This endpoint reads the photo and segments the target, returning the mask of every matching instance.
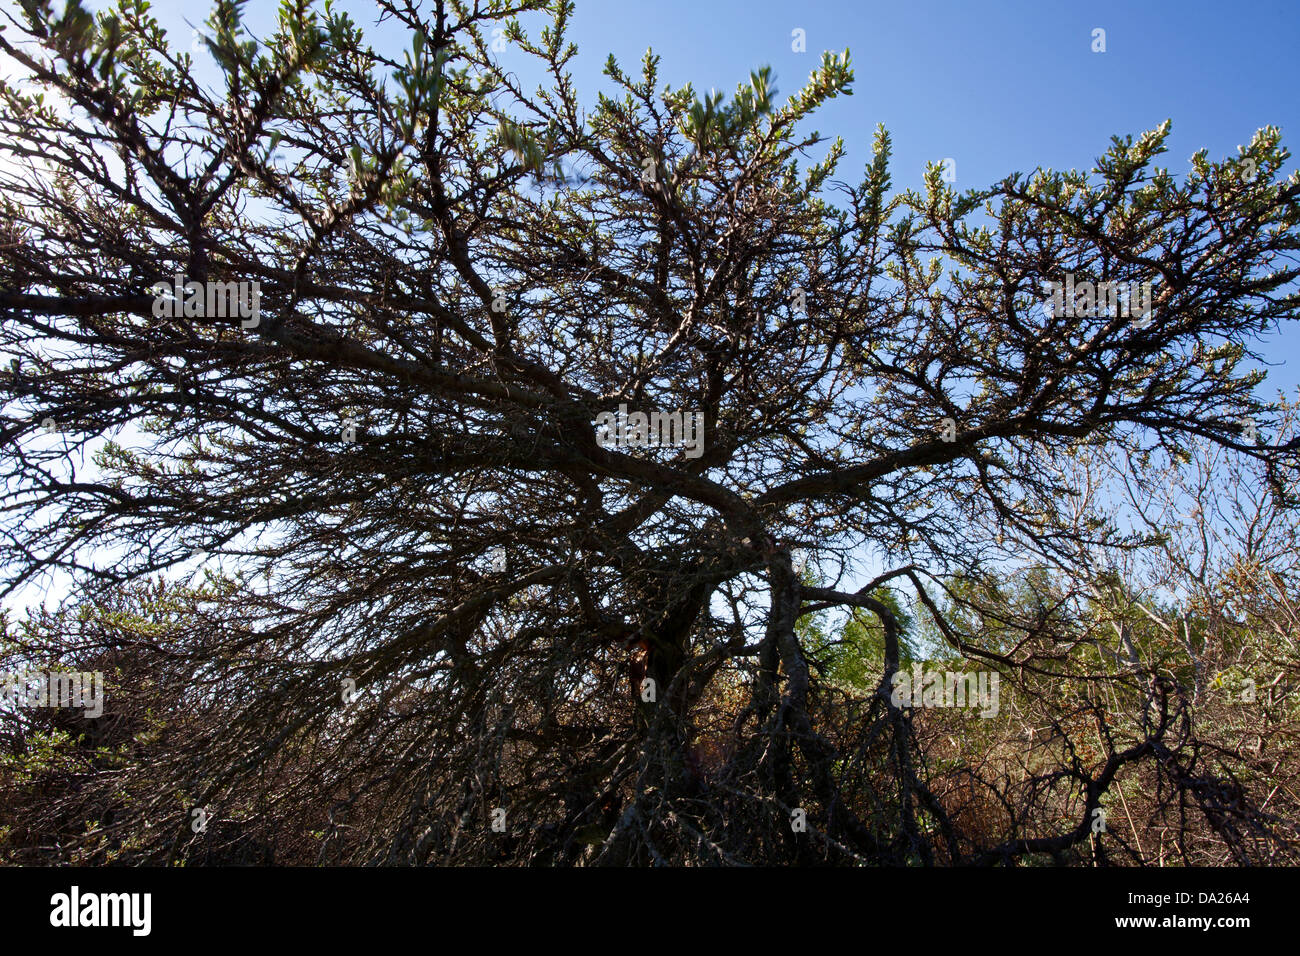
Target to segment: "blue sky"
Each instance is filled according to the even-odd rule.
[[[1111,134],[1138,133],[1173,118],[1169,167],[1183,170],[1195,149],[1208,146],[1212,156],[1231,154],[1261,126],[1271,123],[1300,135],[1300,100],[1296,94],[1300,40],[1300,6],[1293,2],[1216,4],[1183,2],[878,2],[794,3],[757,0],[669,0],[651,5],[579,1],[573,39],[591,53],[585,86],[595,81],[605,50],[632,64],[649,45],[661,56],[664,79],[731,91],[756,65],[771,63],[783,94],[800,87],[823,49],[852,50],[856,77],[854,96],[828,105],[817,124],[823,132],[843,135],[858,165],[867,158],[873,125],[883,121],[895,138],[896,182],[918,182],[926,161],[949,156],[958,161],[958,186],[983,185],[1018,169],[1082,167],[1108,146]],[[790,52],[793,28],[806,29],[808,53]],[[1092,53],[1092,29],[1106,29],[1106,53]]]

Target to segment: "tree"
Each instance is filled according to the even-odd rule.
[[[307,820],[327,811],[340,861],[609,863],[1007,860],[1086,844],[1091,812],[1122,769],[1156,759],[1172,716],[1150,723],[1140,742],[1066,775],[1084,795],[1073,816],[969,845],[928,779],[911,712],[889,699],[900,660],[898,606],[874,595],[901,588],[969,661],[1010,673],[1025,662],[1014,635],[1045,639],[1042,622],[1006,621],[993,647],[946,624],[943,582],[959,571],[983,580],[1002,535],[1065,550],[1102,533],[1067,519],[1068,488],[1048,468],[1082,447],[1138,454],[1203,438],[1288,474],[1295,443],[1247,441],[1244,419],[1267,435],[1276,410],[1256,398],[1250,360],[1268,328],[1294,315],[1299,177],[1279,178],[1288,155],[1276,127],[1261,129],[1241,156],[1216,163],[1200,152],[1182,180],[1155,165],[1170,126],[1114,141],[1089,172],[1040,170],[959,195],[931,167],[922,190],[892,191],[886,131],[856,186],[835,180],[844,147],[805,129],[820,104],[852,90],[850,54],[826,54],[804,88],[780,104],[769,70],[756,70],[731,99],[660,86],[657,57],[647,51],[638,79],[608,60],[610,91],[586,114],[567,71],[569,2],[377,3],[411,38],[402,59],[370,47],[346,13],[285,0],[274,36],[251,38],[235,1],[217,3],[205,45],[222,79],[204,86],[137,0],[99,14],[28,0],[0,43],[35,88],[3,84],[5,240],[0,247],[1,346],[13,363],[4,387],[5,593],[67,571],[89,607],[194,558],[209,570],[215,623],[204,641],[174,649],[220,675],[222,718],[193,723],[180,757],[150,776],[152,820],[132,834],[146,859],[182,855],[194,806]],[[883,644],[876,692],[862,707],[827,707],[796,623],[831,607],[875,615]],[[621,412],[702,415],[704,445],[612,443],[598,416]],[[257,283],[256,309],[220,316],[157,289],[173,283]],[[494,55],[503,41],[536,65],[536,93]],[[1149,291],[1148,314],[1095,291]],[[827,583],[805,584],[791,562],[797,547]],[[1048,282],[1073,293],[1045,309]],[[855,589],[867,559],[884,569]],[[546,21],[531,40],[520,18]]]

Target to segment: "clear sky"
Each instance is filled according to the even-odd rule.
[[[1293,2],[1092,2],[852,1],[791,3],[766,0],[666,0],[652,4],[578,1],[574,38],[590,66],[585,85],[592,84],[607,50],[633,66],[648,45],[661,55],[664,79],[731,91],[756,65],[772,64],[782,94],[801,86],[823,49],[852,50],[856,77],[854,96],[828,104],[818,125],[823,132],[843,135],[859,167],[869,153],[873,125],[883,121],[895,138],[896,182],[918,182],[927,160],[955,157],[960,187],[988,184],[1017,169],[1082,167],[1108,146],[1111,134],[1138,133],[1173,118],[1169,167],[1184,170],[1191,153],[1205,145],[1213,156],[1232,154],[1261,126],[1272,123],[1299,137],[1300,4]],[[791,30],[806,30],[808,52],[791,52]],[[1092,53],[1092,30],[1105,29],[1106,53]]]

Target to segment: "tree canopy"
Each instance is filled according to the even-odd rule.
[[[1149,862],[1174,851],[1116,823],[1120,795],[1158,820],[1192,806],[1209,843],[1178,827],[1185,861],[1295,859],[1297,836],[1245,771],[1241,748],[1207,736],[1198,670],[1210,648],[1142,616],[1121,562],[1178,544],[1151,527],[1123,525],[1092,479],[1128,465],[1138,483],[1219,450],[1235,460],[1274,536],[1289,533],[1296,459],[1287,406],[1260,399],[1258,362],[1269,332],[1295,316],[1300,183],[1274,126],[1222,162],[1198,152],[1186,174],[1158,166],[1171,125],[1114,139],[1088,170],[1017,172],[988,187],[958,192],[933,165],[920,189],[894,189],[883,127],[860,179],[841,181],[845,145],[808,129],[820,105],[853,91],[850,53],[826,53],[803,87],[782,101],[769,68],[757,68],[729,97],[665,85],[651,51],[632,73],[609,57],[606,88],[588,109],[570,77],[569,1],[376,2],[378,13],[405,29],[407,49],[373,49],[349,14],[305,0],[284,0],[273,36],[251,36],[238,1],[219,0],[206,28],[212,83],[136,0],[102,11],[23,0],[0,45],[26,74],[0,83],[0,281],[4,497],[0,534],[6,595],[68,575],[76,584],[65,606],[6,621],[6,658],[106,672],[107,717],[30,714],[12,740],[8,853],[69,858],[161,862],[225,857],[392,863],[993,863],[1114,854]],[[998,672],[1002,710],[991,720],[894,704],[889,687],[918,628],[946,650],[944,669]],[[1234,606],[1200,607],[1200,627],[1226,631],[1294,676],[1295,627],[1279,615],[1294,594],[1280,548],[1255,621],[1283,621],[1265,649]],[[603,441],[596,419],[619,410],[702,415],[703,449]],[[156,314],[157,284],[257,283],[258,315]],[[1150,313],[1073,295],[1085,285],[1150,291]],[[499,65],[500,42],[531,59],[534,81]],[[1049,283],[1069,283],[1068,308],[1052,307]],[[32,779],[58,798],[31,808]],[[218,822],[196,831],[196,807]]]

